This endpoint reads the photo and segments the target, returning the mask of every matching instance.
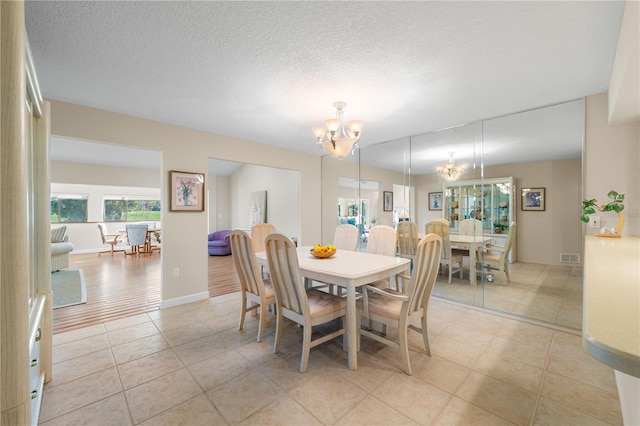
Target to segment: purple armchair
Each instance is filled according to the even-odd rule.
[[[208,255],[227,255],[231,254],[230,235],[232,231],[228,230],[221,230],[208,234]]]

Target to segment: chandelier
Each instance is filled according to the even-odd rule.
[[[336,109],[336,118],[325,120],[325,126],[316,126],[311,129],[318,141],[317,145],[321,147],[335,157],[341,159],[356,149],[360,136],[363,124],[362,120],[352,120],[347,123],[348,131],[345,131],[343,119],[343,110],[346,106],[346,102],[338,101],[333,104]]]
[[[449,155],[450,157],[449,162],[441,166],[436,167],[437,172],[440,178],[447,181],[453,181],[458,180],[461,176],[466,170],[467,164],[465,163],[457,164],[459,165],[454,164],[454,152],[450,152]]]

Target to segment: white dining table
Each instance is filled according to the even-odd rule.
[[[449,236],[452,248],[468,249],[469,253],[470,285],[476,285],[476,251],[492,241],[491,236],[477,235],[468,235],[450,234]]]
[[[324,259],[315,258],[310,253],[311,246],[297,247],[297,252],[301,275],[306,279],[316,280],[325,283],[337,285],[346,289],[347,298],[346,319],[346,327],[348,362],[350,370],[357,370],[357,336],[359,324],[357,325],[356,288],[401,273],[408,273],[411,260],[393,256],[387,256],[354,251],[338,250],[335,255],[330,258]],[[257,263],[267,265],[266,251],[256,253]]]

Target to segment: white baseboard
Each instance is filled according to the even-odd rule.
[[[177,298],[166,300],[161,301],[160,305],[160,309],[168,308],[180,305],[194,302],[207,299],[209,298],[209,292],[207,291],[205,292],[197,293]]]

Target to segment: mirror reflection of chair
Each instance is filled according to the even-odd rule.
[[[126,255],[138,255],[142,253],[152,253],[150,252],[145,252],[144,249],[147,243],[147,236],[148,224],[127,224],[125,227],[128,240],[131,247],[131,251],[126,253]]]
[[[439,219],[435,219],[425,224],[425,234],[433,233],[439,235],[442,239],[442,252],[440,262],[441,266],[446,265],[448,270],[448,283],[452,283],[452,274],[458,272],[459,272],[459,278],[463,279],[463,255],[456,251],[452,251],[449,235],[450,235],[450,229],[448,220],[440,218]],[[454,265],[458,265],[456,269],[454,269]]]
[[[402,274],[398,277],[408,281],[403,285],[404,293],[389,289],[381,289],[368,285],[363,287],[363,298],[357,302],[359,309],[365,318],[380,323],[385,327],[390,326],[398,329],[398,340],[393,340],[390,336],[362,328],[359,334],[400,350],[403,368],[406,374],[412,375],[409,356],[408,328],[422,334],[427,355],[431,356],[427,319],[427,311],[430,298],[438,273],[442,242],[441,237],[435,234],[427,234],[417,246],[415,262],[411,277]],[[421,320],[421,329],[414,325],[417,321]]]
[[[267,311],[270,306],[275,310],[275,293],[272,285],[269,280],[264,280],[260,272],[256,261],[254,247],[252,239],[247,232],[240,230],[233,230],[230,235],[230,241],[235,268],[240,281],[242,304],[240,320],[238,329],[242,331],[247,311],[258,311],[259,322],[257,342],[261,342],[263,338],[267,321],[268,322],[275,319],[275,315],[268,316]]]
[[[266,253],[273,286],[276,294],[276,314],[277,318],[275,339],[273,353],[279,353],[284,327],[285,318],[291,321],[291,325],[300,324],[303,329],[303,341],[300,368],[301,374],[306,371],[311,348],[345,334],[346,299],[314,289],[306,290],[300,272],[296,248],[293,242],[287,237],[281,234],[275,233],[268,236],[266,240]],[[341,327],[322,336],[312,340],[312,327],[341,318]]]
[[[356,251],[358,243],[358,234],[359,232],[357,227],[353,225],[349,224],[342,224],[337,226],[335,232],[333,245],[339,250],[343,250]]]
[[[483,263],[478,265],[478,270],[480,273],[483,269],[492,270],[497,270],[501,276],[505,284],[510,281],[508,266],[509,260],[509,255],[514,243],[516,235],[516,221],[510,223],[510,226],[508,236],[504,248],[503,247],[499,253],[492,250],[492,246],[488,246],[488,251],[477,258]]]
[[[99,251],[98,254],[100,255],[103,253],[111,253],[112,256],[113,253],[120,252],[124,253],[127,250],[123,249],[114,249],[122,240],[118,239],[122,236],[118,233],[114,234],[107,233],[107,229],[104,223],[97,223],[101,239],[103,245],[110,245],[110,250]]]
[[[412,221],[399,221],[396,227],[398,247],[398,252],[401,257],[409,258],[413,259],[414,258],[419,240],[417,223]]]

